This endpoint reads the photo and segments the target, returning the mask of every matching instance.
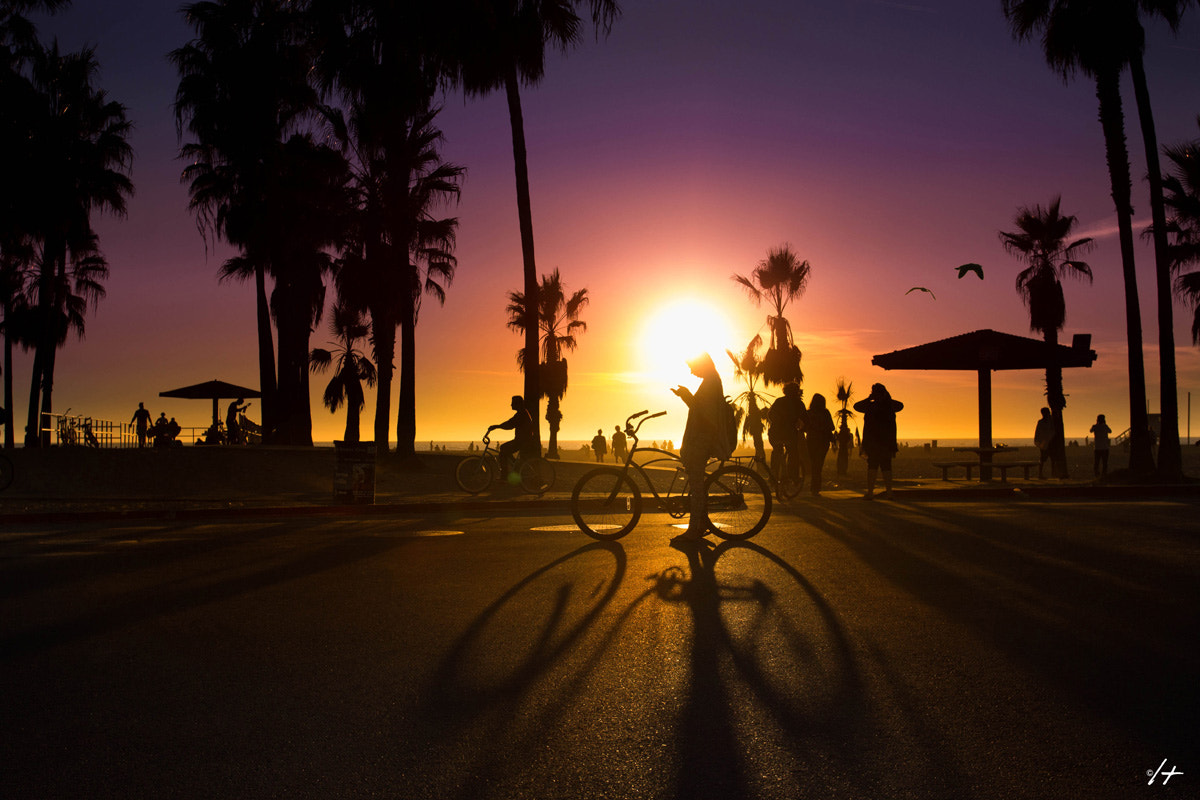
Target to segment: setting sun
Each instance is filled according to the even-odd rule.
[[[643,372],[657,380],[673,383],[686,382],[691,374],[687,365],[688,359],[702,352],[708,352],[721,372],[729,361],[724,355],[724,350],[736,348],[730,325],[724,314],[703,300],[685,299],[672,303],[650,315],[636,343]]]

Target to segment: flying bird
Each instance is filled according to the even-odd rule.
[[[975,263],[969,263],[956,267],[958,273],[957,277],[961,279],[969,272],[974,272],[981,281],[984,278],[982,265]]]
[[[914,291],[919,291],[924,292],[930,294],[931,297],[936,300],[936,297],[933,292],[929,289],[925,287],[912,287],[905,293],[906,295],[911,293]]]

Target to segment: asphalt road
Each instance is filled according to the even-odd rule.
[[[750,544],[675,550],[667,517],[650,515],[620,543],[597,544],[575,531],[562,513],[532,516],[314,517],[9,526],[0,532],[0,791],[7,798],[105,797],[456,798],[1162,798],[1200,797],[1200,505],[1196,501],[924,503],[824,499],[778,513]]]

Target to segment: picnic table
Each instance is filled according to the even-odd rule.
[[[991,480],[993,468],[1000,472],[1002,482],[1006,482],[1008,469],[1023,469],[1024,478],[1028,480],[1030,468],[1038,466],[1038,461],[993,461],[993,456],[1000,453],[1012,452],[1016,449],[1005,445],[996,446],[962,447],[951,448],[956,452],[975,453],[975,459],[934,462],[934,466],[943,470],[943,480],[949,480],[949,470],[953,468],[965,468],[967,480],[972,480],[972,471],[978,466],[981,481]]]

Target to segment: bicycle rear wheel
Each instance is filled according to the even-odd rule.
[[[772,507],[771,493],[765,481],[756,473],[736,465],[726,465],[713,472],[705,481],[706,512],[710,529],[719,537],[727,539],[748,539],[760,531],[769,519]]]
[[[6,457],[0,455],[0,491],[6,489],[13,481],[15,474],[14,466],[10,460]]]
[[[587,473],[577,482],[572,493],[571,506],[572,515],[579,528],[588,535],[601,540],[615,540],[629,533],[638,522],[641,512],[641,495],[635,484],[623,471],[613,468],[598,468]]]
[[[543,458],[538,457],[523,461],[520,467],[520,482],[523,489],[527,492],[539,495],[543,494],[553,486],[556,476],[555,466],[549,461]]]
[[[458,464],[455,471],[455,481],[462,490],[472,494],[477,494],[488,488],[494,479],[496,470],[494,461],[477,456],[469,456],[462,459]]]

